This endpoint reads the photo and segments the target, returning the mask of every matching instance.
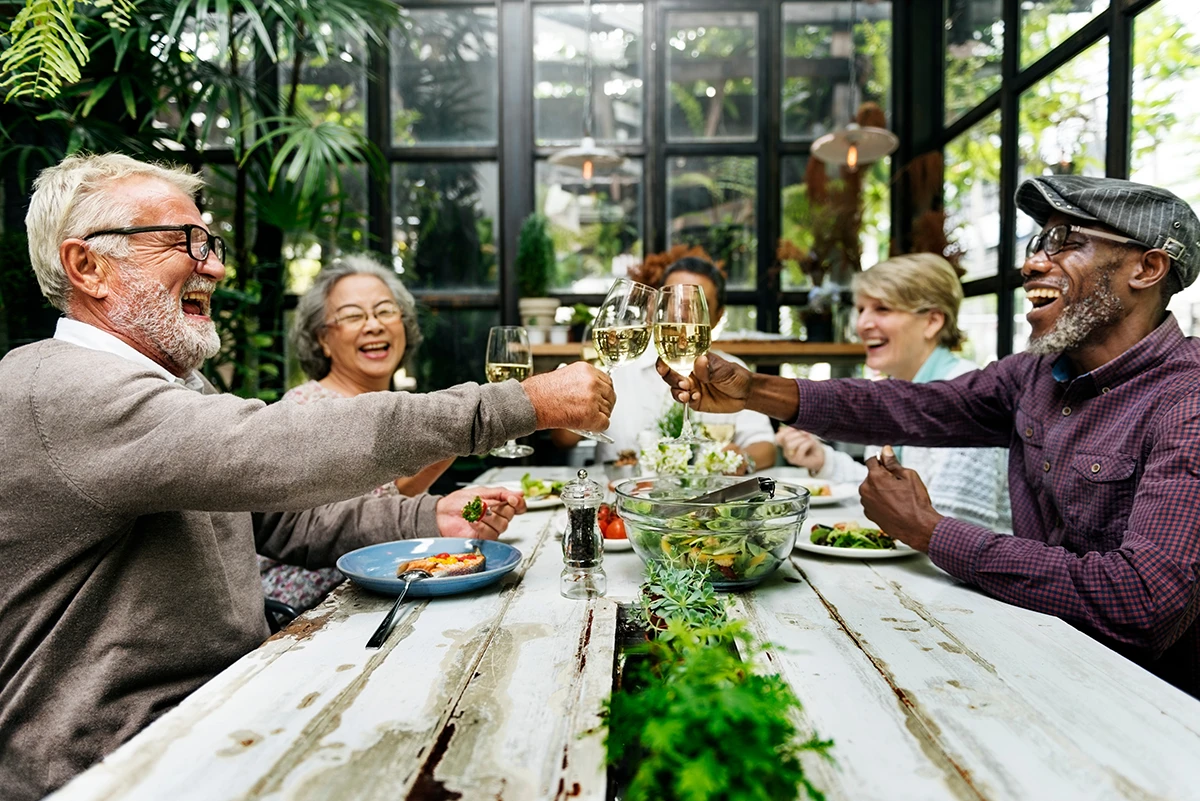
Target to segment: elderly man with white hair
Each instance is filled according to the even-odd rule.
[[[195,371],[220,345],[209,311],[213,288],[224,275],[224,242],[209,230],[192,199],[202,182],[190,172],[138,162],[121,155],[73,156],[39,175],[26,220],[32,259],[43,294],[64,314],[54,338],[16,349],[0,360],[0,622],[0,799],[38,799],[110,751],[265,639],[268,633],[255,556],[256,541],[278,558],[330,564],[347,550],[375,542],[415,536],[495,536],[524,505],[519,495],[493,489],[502,520],[478,529],[460,519],[465,497],[359,497],[371,488],[450,456],[477,453],[539,428],[605,429],[615,399],[607,376],[584,363],[519,382],[462,386],[423,395],[379,392],[313,405],[263,403],[219,394]],[[255,532],[251,512],[315,509],[321,514],[268,516],[277,528]]]

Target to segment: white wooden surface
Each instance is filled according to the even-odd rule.
[[[606,554],[610,597],[590,604],[559,597],[561,508],[518,517],[504,538],[524,553],[523,563],[499,588],[411,603],[381,651],[362,647],[391,601],[347,585],[281,635],[239,661],[141,734],[52,797],[61,801],[100,799],[551,799],[607,797],[601,739],[586,735],[611,687],[617,603],[634,597],[642,565],[632,551]],[[956,583],[922,556],[879,562],[833,559],[795,551],[792,561],[755,592],[742,595],[737,610],[772,648],[761,663],[789,681],[805,705],[803,725],[835,740],[833,766],[815,758],[805,763],[830,799],[1014,799],[1200,799],[1200,704],[1056,619],[1002,604]],[[810,520],[863,519],[860,507],[813,508]],[[490,480],[516,479],[524,468],[505,468]]]

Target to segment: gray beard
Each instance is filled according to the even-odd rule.
[[[220,352],[220,338],[211,320],[204,324],[189,321],[184,314],[180,304],[162,284],[134,267],[124,270],[122,291],[115,299],[109,315],[110,320],[118,329],[161,353],[175,365],[187,373],[197,369],[204,361]],[[191,275],[181,292],[210,291],[214,283],[197,275]]]
[[[1104,329],[1119,321],[1124,310],[1122,302],[1112,291],[1111,282],[1119,263],[1115,260],[1098,267],[1098,281],[1094,291],[1079,301],[1066,306],[1051,329],[1041,336],[1031,337],[1026,352],[1036,355],[1052,355],[1077,350],[1085,345]]]

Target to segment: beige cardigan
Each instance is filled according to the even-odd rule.
[[[359,546],[406,536],[435,536],[434,498],[361,498],[367,490],[442,458],[480,452],[535,429],[535,413],[519,384],[467,385],[428,394],[379,393],[309,405],[275,404],[189,390],[123,358],[50,339],[14,350],[0,360],[0,799],[37,799],[109,752],[267,637],[254,548],[282,560],[318,567]],[[265,512],[259,522],[255,533],[250,512]]]

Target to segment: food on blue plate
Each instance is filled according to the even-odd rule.
[[[472,552],[457,554],[443,553],[401,563],[397,569],[397,576],[401,576],[405,573],[412,570],[422,570],[429,573],[431,577],[443,577],[464,575],[481,572],[484,568],[487,559],[478,548]]]
[[[839,522],[831,526],[820,524],[813,524],[810,540],[813,544],[832,547],[876,550],[895,549],[894,539],[876,528],[863,527],[854,522]]]

